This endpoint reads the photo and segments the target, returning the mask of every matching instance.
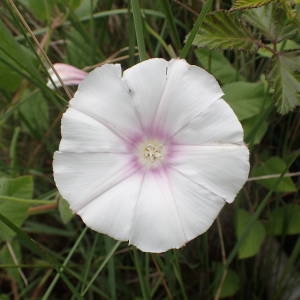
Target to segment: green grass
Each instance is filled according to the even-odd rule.
[[[284,299],[299,286],[300,270],[300,215],[299,211],[300,131],[299,98],[300,4],[290,1],[253,8],[239,10],[237,0],[234,12],[230,10],[234,1],[227,0],[205,1],[137,0],[119,1],[75,0],[61,1],[3,0],[0,5],[0,260],[0,299],[216,299]],[[232,205],[227,205],[211,228],[181,249],[159,254],[143,253],[127,243],[117,241],[86,228],[79,217],[72,215],[58,193],[52,177],[52,159],[60,139],[60,119],[77,87],[69,87],[52,90],[47,87],[47,70],[54,62],[64,62],[89,71],[103,62],[121,63],[124,69],[150,57],[162,57],[168,60],[175,57],[185,58],[188,62],[205,68],[215,76],[231,99],[224,98],[234,109],[244,128],[245,140],[251,151],[251,180],[247,182]],[[241,222],[237,221],[240,214],[248,217]],[[229,25],[240,24],[240,29]],[[257,0],[255,6],[265,2]]]

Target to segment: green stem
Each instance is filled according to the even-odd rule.
[[[189,52],[196,35],[199,29],[203,22],[205,17],[212,7],[212,0],[207,0],[203,7],[202,8],[200,13],[188,37],[184,47],[183,48],[180,52],[180,57],[185,59]]]
[[[121,241],[117,241],[119,242],[116,242],[107,255],[102,263],[99,267],[98,269],[83,291],[80,296],[82,296],[83,297],[87,292],[93,283],[98,277],[101,272],[107,264],[111,258],[114,254],[121,243]]]
[[[20,203],[25,204],[52,204],[57,202],[55,201],[44,200],[34,199],[30,199],[20,198],[8,196],[2,196],[1,194],[0,199],[0,201],[8,201]]]
[[[50,284],[48,288],[42,298],[42,300],[47,300],[50,295],[57,282],[59,279],[63,274],[62,274],[66,266],[77,248],[82,240],[86,233],[88,228],[86,227],[85,227],[76,241],[65,260],[61,266],[60,268],[59,266],[58,272]]]
[[[144,299],[149,299],[149,294],[146,287],[145,279],[144,275],[142,271],[142,268],[140,260],[139,255],[136,249],[134,247],[133,251],[135,267],[137,271],[138,275],[139,281],[140,286],[143,298]]]

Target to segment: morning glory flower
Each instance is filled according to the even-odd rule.
[[[53,66],[55,70],[58,74],[64,84],[65,85],[69,86],[70,85],[77,85],[86,77],[88,73],[77,68],[71,65],[66,64],[62,63],[54,63]],[[48,70],[49,75],[52,80],[51,82],[50,78],[47,83],[47,86],[52,89],[56,87],[60,87],[62,86],[60,81],[52,69]],[[53,84],[54,81],[55,87]]]
[[[223,93],[216,79],[202,68],[192,65],[181,59],[166,60],[157,58],[144,61],[122,72],[119,64],[107,64],[95,69],[81,82],[77,91],[62,119],[62,138],[58,150],[54,156],[53,168],[55,181],[61,195],[69,202],[71,209],[81,217],[85,224],[94,230],[108,235],[118,240],[127,241],[145,252],[163,252],[173,248],[179,248],[207,230],[211,225],[226,202],[231,203],[247,179],[249,170],[249,152],[243,141],[243,131],[240,123],[231,108],[222,98]]]

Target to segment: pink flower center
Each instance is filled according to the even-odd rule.
[[[173,146],[172,140],[163,134],[155,134],[147,132],[147,133],[143,135],[135,136],[132,140],[133,142],[129,145],[129,150],[132,155],[132,160],[136,168],[143,170],[158,171],[162,168],[166,168],[169,164]]]

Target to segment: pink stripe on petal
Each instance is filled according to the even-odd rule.
[[[53,66],[56,71],[61,79],[65,85],[78,85],[88,74],[88,73],[77,68],[71,65],[60,63],[55,63]],[[55,88],[52,82],[53,81],[56,87],[60,87],[62,86],[60,81],[52,69],[49,69],[48,71],[52,81],[49,79],[47,83],[48,86],[53,89]]]

